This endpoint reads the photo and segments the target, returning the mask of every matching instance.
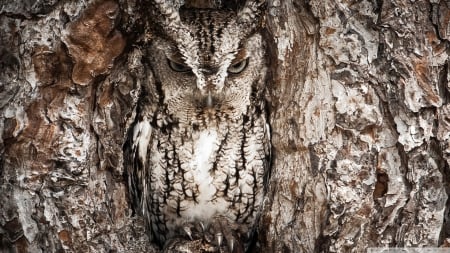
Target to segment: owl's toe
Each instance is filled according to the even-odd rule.
[[[205,234],[205,239],[207,240],[212,237],[216,240],[209,242],[215,244],[219,250],[219,252],[235,253],[239,252],[244,252],[243,248],[237,239],[240,238],[238,234],[239,234],[238,229],[235,224],[231,222],[227,219],[223,217],[218,217],[210,224],[209,228]]]
[[[245,248],[243,242],[240,240],[246,240],[246,236],[242,236],[242,233],[239,229],[239,225],[236,224],[224,217],[219,216],[213,219],[212,222],[204,222],[200,221],[196,222],[186,222],[181,228],[181,238],[172,242],[172,252],[183,252],[182,249],[190,249],[185,252],[192,252],[190,250],[196,247],[203,250],[197,252],[209,252],[232,253],[243,253]]]

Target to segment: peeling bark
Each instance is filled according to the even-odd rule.
[[[450,189],[450,145],[449,66],[448,62],[450,6],[446,1],[272,1],[267,2],[266,28],[269,41],[272,73],[268,96],[274,158],[269,190],[259,231],[259,247],[262,252],[364,252],[369,247],[425,247],[450,246],[449,202],[447,197]],[[18,1],[0,1],[0,175],[0,252],[157,252],[148,241],[142,219],[134,215],[129,205],[123,169],[122,147],[126,132],[134,116],[134,109],[141,85],[153,77],[142,68],[142,48],[150,38],[146,1]],[[192,6],[203,6],[202,1],[186,1]]]

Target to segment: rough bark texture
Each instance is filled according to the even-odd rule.
[[[446,1],[367,0],[357,1],[273,1],[268,1],[266,25],[272,46],[270,53],[273,77],[268,86],[274,157],[270,189],[260,225],[259,244],[263,252],[365,252],[366,247],[403,246],[450,246],[450,227],[447,196],[450,188],[450,78],[448,61],[450,34],[450,4]],[[129,207],[123,170],[122,146],[127,129],[134,116],[134,108],[141,84],[153,77],[141,67],[141,49],[150,38],[145,1],[14,1],[0,1],[0,252],[156,252],[147,240],[142,222]],[[200,0],[191,4],[201,6]]]

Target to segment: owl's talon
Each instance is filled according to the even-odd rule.
[[[247,234],[247,239],[248,239],[252,238],[253,234],[253,231],[248,231]]]
[[[191,228],[190,230],[190,227],[184,226],[183,229],[186,234],[187,234],[191,241],[193,240]]]
[[[204,223],[200,221],[199,223],[202,230],[202,232],[206,232],[207,228],[204,224]]]
[[[229,245],[230,252],[233,252],[234,248],[234,239],[230,239],[228,245],[229,243],[228,247]]]
[[[217,244],[219,247],[220,248],[222,244],[223,240],[223,234],[219,232],[220,233],[216,233],[216,238]]]

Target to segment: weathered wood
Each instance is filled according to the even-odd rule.
[[[364,252],[367,247],[433,246],[450,245],[450,224],[448,195],[450,178],[449,66],[448,62],[450,6],[447,1],[330,1],[272,1],[267,2],[266,28],[270,51],[272,77],[268,85],[273,152],[273,167],[264,214],[261,218],[258,249],[264,252]],[[157,252],[147,240],[142,220],[134,216],[129,206],[123,168],[122,146],[127,129],[134,116],[134,107],[142,84],[153,78],[142,66],[142,49],[151,38],[146,1],[68,1],[40,1],[34,2],[0,1],[0,252]],[[186,4],[203,7],[218,1],[195,1]]]

